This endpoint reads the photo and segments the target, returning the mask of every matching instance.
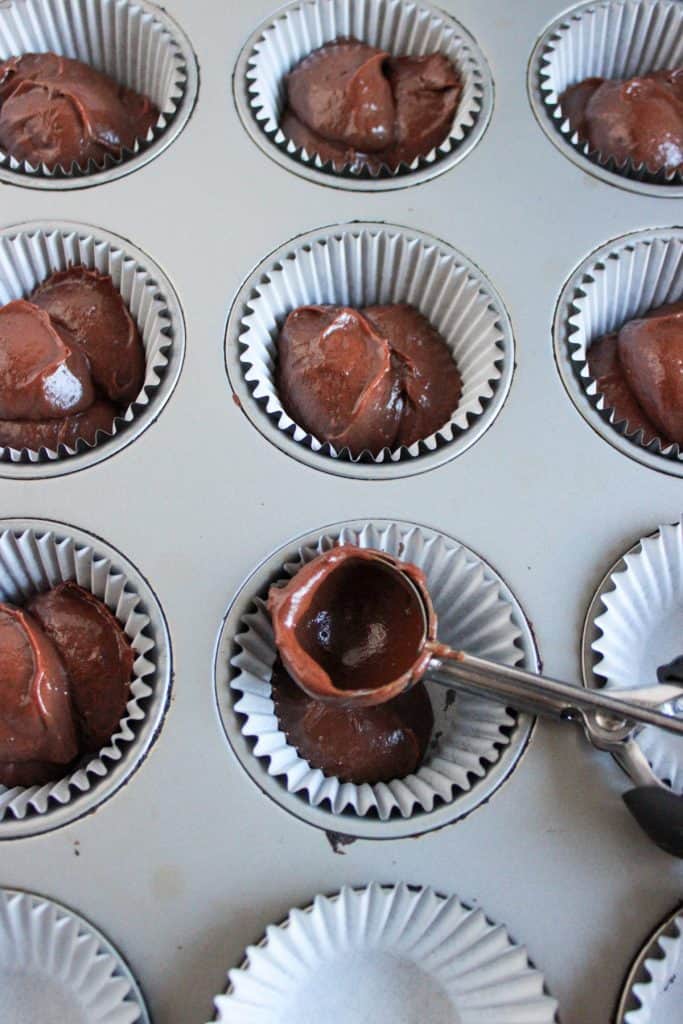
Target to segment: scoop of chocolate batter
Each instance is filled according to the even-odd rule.
[[[28,605],[29,610],[39,622],[60,656],[69,678],[71,696],[82,748],[86,751],[96,751],[106,744],[116,730],[126,708],[134,657],[134,653],[121,627],[104,603],[88,591],[70,581],[34,598]]]
[[[125,712],[134,658],[134,653],[120,625],[103,602],[74,582],[66,582],[33,598],[24,610],[0,603],[0,784],[7,786],[39,785],[63,776],[79,755],[99,750],[108,743]]]
[[[138,330],[118,290],[114,287],[111,277],[82,266],[74,266],[65,271],[54,273],[33,292],[29,300],[48,313],[54,322],[67,329],[76,340],[88,359],[93,379],[102,394],[112,401],[126,406],[137,397],[143,385],[145,370],[145,353]]]
[[[394,447],[402,445],[408,446],[428,436],[448,421],[458,404],[462,389],[460,374],[446,343],[425,317],[409,304],[366,307],[362,312],[379,334],[388,339],[403,398],[402,412]]]
[[[387,63],[386,72],[393,94],[396,108],[395,141],[381,156],[384,163],[393,169],[401,163],[410,164],[419,156],[424,156],[443,142],[449,134],[462,92],[461,78],[447,57],[436,53],[421,57],[408,57],[390,58]]]
[[[312,53],[291,71],[286,80],[288,101],[281,123],[282,132],[297,145],[342,169],[346,164],[356,171],[365,166],[375,171],[384,166],[394,169],[402,163],[410,163],[418,156],[427,154],[447,137],[462,91],[460,75],[444,55],[436,53],[420,57],[396,57],[355,39],[340,39],[327,44]]]
[[[98,432],[111,433],[116,419],[137,396],[144,385],[145,353],[140,334],[122,298],[109,276],[79,265],[53,274],[36,288],[28,301],[18,300],[0,308],[0,444],[20,450],[58,449],[61,444],[73,448],[80,439],[94,445]]]
[[[91,405],[95,398],[88,361],[71,334],[30,302],[18,299],[0,308],[0,417],[8,419],[35,420],[63,417],[81,412]]]
[[[374,707],[350,709],[322,703],[306,695],[294,682],[279,661],[274,667],[271,681],[276,714],[281,728],[290,744],[295,747],[300,756],[327,775],[356,784],[386,782],[404,777],[416,771],[424,757],[433,728],[434,719],[430,700],[424,685],[420,683],[408,692],[386,703]]]
[[[334,306],[308,306],[295,309],[287,318],[278,340],[277,386],[282,403],[291,418],[319,439],[330,443],[338,450],[346,447],[356,457],[366,450],[376,455],[384,448],[408,446],[438,430],[447,421],[459,403],[462,387],[459,371],[443,339],[420,312],[405,303],[357,310]]]
[[[3,762],[46,761],[63,765],[72,760],[77,752],[76,738],[71,711],[69,680],[59,656],[37,620],[25,611],[8,604],[0,604],[0,770]]]
[[[591,78],[570,87],[560,97],[561,108],[580,138],[586,141],[604,157],[612,157],[619,165],[629,160],[637,166],[644,164],[651,171],[683,171],[683,67],[674,70],[658,71],[622,81]]]
[[[305,58],[287,77],[288,101],[299,119],[324,138],[367,152],[380,151],[395,141],[395,101],[383,66],[390,54],[355,40],[339,41],[322,47]]]
[[[397,436],[403,405],[397,375],[392,364],[389,342],[375,332],[369,321],[357,310],[330,306],[314,306],[297,308],[288,316],[278,340],[277,385],[284,407],[293,419],[321,440],[328,441],[339,449],[347,447],[356,455],[366,449],[377,452],[385,447],[392,447]]]
[[[158,117],[158,111],[148,98],[122,86],[106,75],[77,60],[47,52],[26,54],[11,58],[0,65],[0,146],[17,160],[36,165],[43,163],[50,169],[60,166],[67,170],[74,164],[85,165],[91,160],[100,164],[107,155],[119,158],[124,148],[131,149],[137,138],[144,138]]]
[[[683,303],[677,303],[652,312],[642,319],[630,321],[620,329],[618,341],[619,357],[626,381],[645,413],[664,437],[683,445]]]
[[[614,409],[618,421],[627,420],[629,432],[642,430],[645,444],[658,437],[665,445],[674,442],[683,445],[683,301],[650,311],[646,316],[627,322],[618,332],[600,338],[589,347],[587,355],[589,369],[609,407]]]

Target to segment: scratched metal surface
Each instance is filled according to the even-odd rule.
[[[213,698],[212,653],[221,620],[234,591],[262,558],[295,535],[344,518],[395,517],[443,529],[484,555],[507,580],[533,622],[547,671],[578,682],[580,629],[590,598],[604,572],[636,538],[681,513],[681,482],[630,461],[593,432],[568,400],[553,361],[550,323],[561,287],[577,263],[594,247],[624,231],[680,223],[680,201],[639,196],[608,185],[577,168],[549,142],[534,119],[526,94],[526,62],[540,31],[562,8],[550,0],[441,0],[474,35],[491,63],[496,89],[494,116],[484,138],[463,162],[425,185],[383,194],[342,192],[305,181],[272,163],[247,137],[233,106],[230,77],[240,46],[273,5],[268,0],[220,4],[206,0],[172,0],[167,8],[187,32],[198,55],[201,82],[198,106],[183,133],[159,158],[120,180],[85,190],[50,193],[4,185],[0,191],[0,222],[46,219],[82,221],[127,236],[161,265],[178,291],[187,322],[187,354],[177,389],[156,423],[122,452],[79,473],[42,481],[0,480],[2,515],[49,518],[76,524],[117,546],[148,577],[168,617],[175,656],[173,703],[152,753],[127,786],[90,816],[48,835],[1,844],[1,884],[36,890],[74,907],[104,930],[140,977],[155,1024],[200,1024],[212,1017],[212,995],[224,987],[226,971],[268,924],[319,892],[376,880],[426,883],[481,905],[525,944],[560,1001],[563,1024],[606,1024],[616,1007],[621,983],[639,946],[681,896],[682,866],[650,846],[619,802],[627,782],[609,758],[589,751],[573,728],[541,723],[515,773],[493,798],[463,821],[419,839],[354,843],[335,854],[325,834],[286,813],[261,794],[228,749]],[[223,363],[223,334],[231,301],[243,279],[265,254],[301,231],[348,219],[386,220],[429,232],[455,245],[483,268],[506,302],[516,334],[517,366],[509,398],[494,425],[467,453],[423,475],[382,482],[348,480],[319,472],[285,456],[259,434],[231,400]]]

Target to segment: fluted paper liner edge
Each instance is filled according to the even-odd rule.
[[[46,1019],[54,1019],[54,1006],[48,1003],[56,989],[64,993],[65,1005],[72,1001],[84,1018],[101,1024],[146,1024],[149,1019],[140,995],[127,967],[111,944],[85,920],[57,903],[31,893],[2,889],[0,893],[0,972],[5,980],[10,975],[8,986],[11,991],[13,976],[23,986],[32,986],[32,1009],[42,998],[45,1002]],[[0,1007],[6,1005],[0,993]]]
[[[679,914],[673,922],[669,922],[659,933],[650,945],[649,954],[644,961],[642,967],[647,980],[636,981],[632,987],[632,996],[639,1004],[638,1008],[626,1012],[623,1019],[624,1024],[666,1024],[656,1016],[658,998],[673,985],[680,985],[680,969],[683,964],[683,914]],[[674,1020],[667,1023],[674,1024]]]
[[[607,689],[657,684],[657,668],[668,663],[683,652],[683,524],[663,525],[651,536],[645,537],[624,557],[625,567],[612,575],[610,588],[602,597],[603,611],[596,617],[594,625],[599,634],[591,646],[597,658],[593,671]],[[670,785],[675,792],[683,794],[683,739],[647,725],[637,732],[636,741],[647,758],[656,776]],[[665,710],[683,716],[683,700]]]
[[[343,1019],[350,1024],[364,1024],[380,1003],[390,1020],[404,1011],[406,1019],[455,1019],[461,1024],[478,1024],[493,1006],[495,1019],[554,1024],[558,1002],[546,992],[542,974],[530,964],[526,949],[516,944],[501,925],[491,922],[481,908],[471,909],[453,896],[445,897],[428,888],[416,888],[403,883],[390,887],[374,883],[362,889],[343,888],[336,896],[317,896],[309,908],[291,910],[284,923],[269,926],[262,942],[248,947],[242,965],[230,971],[228,993],[216,998],[217,1020],[223,1024],[249,1024],[255,1019],[292,1024],[312,1024],[319,1019],[319,1002],[311,991],[318,982],[326,993],[320,997],[343,1009]],[[407,972],[410,978],[420,977],[419,993],[413,990],[408,998],[420,1004],[406,1009],[405,977],[396,986],[393,972]],[[371,1003],[348,1001],[348,994],[356,985],[367,986]]]

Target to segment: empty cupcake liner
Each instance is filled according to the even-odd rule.
[[[592,654],[592,676],[587,681],[589,685],[601,685],[608,689],[623,689],[657,684],[657,669],[683,653],[683,524],[663,525],[652,535],[642,539],[624,555],[607,577],[599,593],[595,614],[590,616],[594,632],[586,635]],[[635,741],[645,757],[655,778],[666,783],[677,793],[683,794],[683,739],[646,725],[637,732]],[[666,707],[667,713],[683,715],[683,700]]]
[[[119,622],[136,653],[126,713],[107,746],[94,755],[86,755],[75,768],[59,780],[40,786],[6,788],[0,784],[0,839],[40,833],[62,825],[95,808],[129,778],[151,746],[161,725],[170,693],[170,640],[161,608],[144,578],[120,553],[95,537],[69,526],[34,520],[0,520],[0,600],[22,605],[33,595],[72,579],[103,601]]]
[[[347,1024],[366,1024],[370,1020],[403,1022],[428,1021],[432,1024],[486,1024],[554,1024],[558,1002],[545,992],[543,975],[530,964],[526,949],[515,944],[504,927],[490,922],[481,909],[472,909],[454,897],[443,897],[429,888],[417,888],[402,884],[383,887],[375,883],[361,889],[344,888],[333,897],[319,896],[305,910],[293,909],[282,924],[269,926],[260,944],[248,947],[242,966],[229,972],[230,984],[227,993],[215,999],[217,1021],[227,1024],[316,1024],[321,1019],[342,1020]]]
[[[0,179],[43,188],[66,188],[81,187],[121,176],[155,156],[177,136],[190,116],[196,98],[198,79],[195,57],[189,42],[180,28],[162,9],[144,0],[10,0],[0,6],[0,61],[29,52],[51,51],[86,63],[114,78],[117,82],[149,97],[160,111],[158,119],[145,138],[137,139],[132,149],[124,151],[119,159],[107,154],[101,165],[91,160],[86,164],[52,168],[20,161],[0,149]]]
[[[99,431],[94,444],[79,439],[75,447],[60,445],[58,449],[17,449],[0,446],[0,475],[25,476],[54,475],[82,468],[118,451],[141,433],[158,415],[174,389],[182,365],[185,336],[183,319],[178,299],[168,279],[146,255],[118,236],[82,225],[66,223],[30,223],[0,231],[0,304],[27,297],[36,286],[52,273],[80,264],[110,275],[137,325],[145,348],[146,370],[143,387],[134,402],[116,419],[111,433]]]
[[[500,760],[519,718],[500,704],[461,693],[454,702],[438,684],[428,684],[435,717],[433,736],[427,755],[415,774],[386,783],[354,785],[325,775],[302,758],[281,731],[271,696],[271,670],[277,654],[266,604],[267,587],[256,594],[240,622],[235,640],[230,687],[243,735],[251,741],[254,758],[263,759],[270,775],[279,779],[287,791],[313,807],[324,807],[336,815],[374,816],[385,823],[395,816],[405,819],[432,811],[441,804],[454,804]],[[420,567],[425,573],[439,622],[439,640],[510,666],[526,661],[514,608],[502,593],[499,580],[483,561],[466,548],[451,539],[416,526],[392,523],[344,526],[318,535],[314,541],[302,544],[295,559],[284,561],[275,578],[284,580],[294,575],[300,566],[338,543],[382,550]]]
[[[233,305],[226,334],[226,361],[231,384],[250,420],[274,443],[293,456],[334,473],[353,476],[406,475],[454,457],[474,443],[496,417],[508,393],[514,366],[513,332],[503,302],[481,271],[463,255],[430,236],[392,225],[353,223],[308,233],[281,247],[259,265],[243,286]],[[442,335],[460,371],[463,384],[461,400],[448,422],[428,437],[408,447],[354,456],[345,448],[339,451],[311,434],[291,419],[280,401],[275,380],[278,335],[288,314],[298,306],[309,304],[333,304],[357,306],[406,302],[418,308]]]
[[[648,940],[636,959],[628,975],[617,1013],[616,1024],[678,1024],[683,991],[683,915],[679,909],[665,921]]]
[[[237,64],[234,82],[237,107],[246,129],[263,150],[284,166],[306,177],[347,188],[395,188],[425,180],[453,165],[472,149],[486,130],[493,106],[493,83],[487,61],[472,36],[454,19],[427,3],[402,0],[295,0],[264,21],[245,44]],[[429,153],[395,169],[355,170],[349,165],[339,171],[316,155],[296,146],[279,128],[286,101],[285,75],[314,50],[340,37],[354,37],[393,54],[420,56],[439,51],[449,58],[462,77],[463,91],[448,137]]]
[[[582,141],[562,112],[559,99],[566,88],[589,77],[624,79],[649,72],[679,67],[683,64],[683,7],[673,0],[611,0],[601,3],[590,1],[572,9],[554,22],[537,43],[530,65],[530,94],[535,111],[548,136],[566,153],[586,167],[587,163],[602,172],[608,180],[631,179],[634,190],[669,196],[683,194],[683,174],[675,171],[654,171],[628,160],[621,164]]]
[[[644,445],[642,432],[631,429],[627,421],[618,420],[614,409],[609,407],[588,367],[587,354],[591,344],[602,336],[617,330],[626,322],[664,304],[680,301],[683,296],[683,231],[678,228],[643,231],[619,237],[594,252],[580,265],[566,284],[557,307],[554,327],[556,356],[559,368],[570,395],[582,414],[600,434],[626,454],[662,471],[683,476],[683,454],[678,444],[663,444],[657,438]]]
[[[51,900],[30,893],[4,889],[0,893],[0,1019],[8,1023],[34,1021],[43,1024],[116,1024],[149,1024],[149,1018],[141,992],[127,965],[106,938],[88,922],[72,911]]]

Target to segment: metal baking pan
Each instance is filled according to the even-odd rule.
[[[599,178],[551,143],[532,112],[527,83],[529,59],[539,38],[562,11],[561,1],[441,0],[441,5],[471,35],[492,73],[491,120],[464,158],[399,189],[344,189],[297,173],[253,141],[236,106],[233,76],[243,46],[275,8],[269,0],[221,5],[205,0],[168,0],[166,7],[190,42],[197,59],[200,95],[181,133],[161,152],[121,176],[89,188],[64,189],[5,183],[0,194],[1,224],[74,222],[128,241],[159,268],[177,295],[185,332],[185,358],[175,387],[156,417],[123,448],[76,471],[44,478],[0,474],[2,516],[71,524],[118,552],[145,579],[168,624],[173,657],[170,703],[161,728],[127,783],[87,814],[44,834],[1,842],[2,885],[39,892],[69,906],[103,929],[138,977],[155,1024],[198,1024],[213,1017],[212,996],[225,989],[227,969],[241,961],[243,950],[293,906],[307,906],[316,894],[377,882],[425,885],[481,906],[525,945],[559,1002],[563,1024],[607,1024],[635,949],[681,897],[681,866],[649,844],[618,799],[627,783],[613,760],[589,750],[578,732],[539,721],[506,783],[459,821],[413,838],[339,840],[344,829],[317,828],[267,797],[233,753],[217,710],[213,666],[217,639],[225,613],[248,576],[277,549],[333,523],[383,519],[416,523],[451,536],[481,556],[505,581],[529,620],[547,673],[580,683],[580,633],[592,596],[610,565],[639,538],[681,515],[679,477],[637,461],[601,436],[573,404],[554,359],[553,321],[563,288],[584,259],[619,235],[681,224],[680,201],[664,190],[628,191]],[[487,429],[467,450],[426,462],[424,472],[377,479],[336,474],[269,441],[234,400],[225,365],[226,325],[242,285],[267,256],[304,234],[351,221],[384,222],[438,239],[481,269],[510,316],[516,360],[509,393]]]

